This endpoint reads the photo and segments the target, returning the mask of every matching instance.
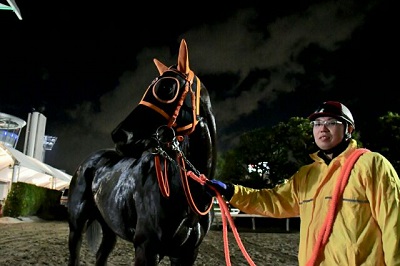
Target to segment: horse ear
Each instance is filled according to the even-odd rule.
[[[186,42],[183,38],[180,45],[180,46],[178,58],[177,69],[179,71],[182,73],[189,74],[190,71],[189,64],[188,50]]]
[[[158,70],[160,75],[162,75],[168,68],[167,66],[162,63],[158,60],[154,58],[153,61],[155,64]]]

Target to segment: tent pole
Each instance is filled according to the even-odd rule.
[[[12,169],[13,169],[12,174],[12,183],[14,183],[18,182],[19,176],[19,163],[15,162]]]

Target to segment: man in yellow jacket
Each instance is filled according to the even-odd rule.
[[[226,184],[218,180],[208,180],[208,190],[215,195],[215,190],[221,194],[234,206],[246,213],[263,215],[278,218],[283,218],[300,216],[301,222],[298,260],[300,265],[368,265],[372,266],[383,265],[400,265],[400,181],[398,175],[390,162],[379,153],[367,151],[352,163],[348,163],[357,148],[357,142],[351,138],[355,127],[353,116],[347,107],[339,102],[329,101],[323,103],[309,118],[313,127],[314,140],[320,151],[310,155],[314,162],[299,169],[287,182],[272,189],[253,189],[238,185]],[[348,167],[349,176],[343,173]]]

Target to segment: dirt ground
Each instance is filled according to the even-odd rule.
[[[31,265],[67,265],[68,259],[68,247],[67,243],[68,233],[68,224],[64,221],[47,221],[34,217],[23,218],[22,221],[14,218],[4,217],[0,219],[0,265],[18,265],[22,266]],[[288,232],[274,233],[238,229],[239,237],[251,260],[257,265],[291,266],[298,265],[297,261],[298,243],[299,236],[298,232]],[[207,235],[201,245],[199,254],[195,265],[213,266],[228,265],[225,258],[224,249],[223,233],[219,228],[213,228]],[[109,265],[113,266],[132,265],[134,255],[132,243],[119,239],[115,248],[109,258]],[[240,249],[233,234],[229,232],[228,242],[229,246],[230,262],[232,266],[243,265],[250,265]],[[94,265],[94,256],[88,249],[84,240],[81,252],[81,265]],[[159,265],[169,265],[165,258]]]

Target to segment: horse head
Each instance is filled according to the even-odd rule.
[[[160,74],[150,84],[136,107],[112,132],[112,139],[115,145],[117,151],[125,156],[133,157],[137,157],[152,144],[151,138],[159,127],[166,126],[174,130],[177,135],[185,136],[192,135],[199,127],[198,139],[199,143],[190,145],[193,152],[200,145],[206,144],[207,149],[205,151],[207,158],[212,158],[213,163],[209,163],[201,168],[206,174],[213,175],[215,166],[216,154],[215,142],[216,136],[216,125],[214,116],[212,112],[210,98],[207,90],[205,86],[190,68],[189,63],[188,49],[185,40],[181,40],[177,64],[168,67],[157,59],[152,59]]]

